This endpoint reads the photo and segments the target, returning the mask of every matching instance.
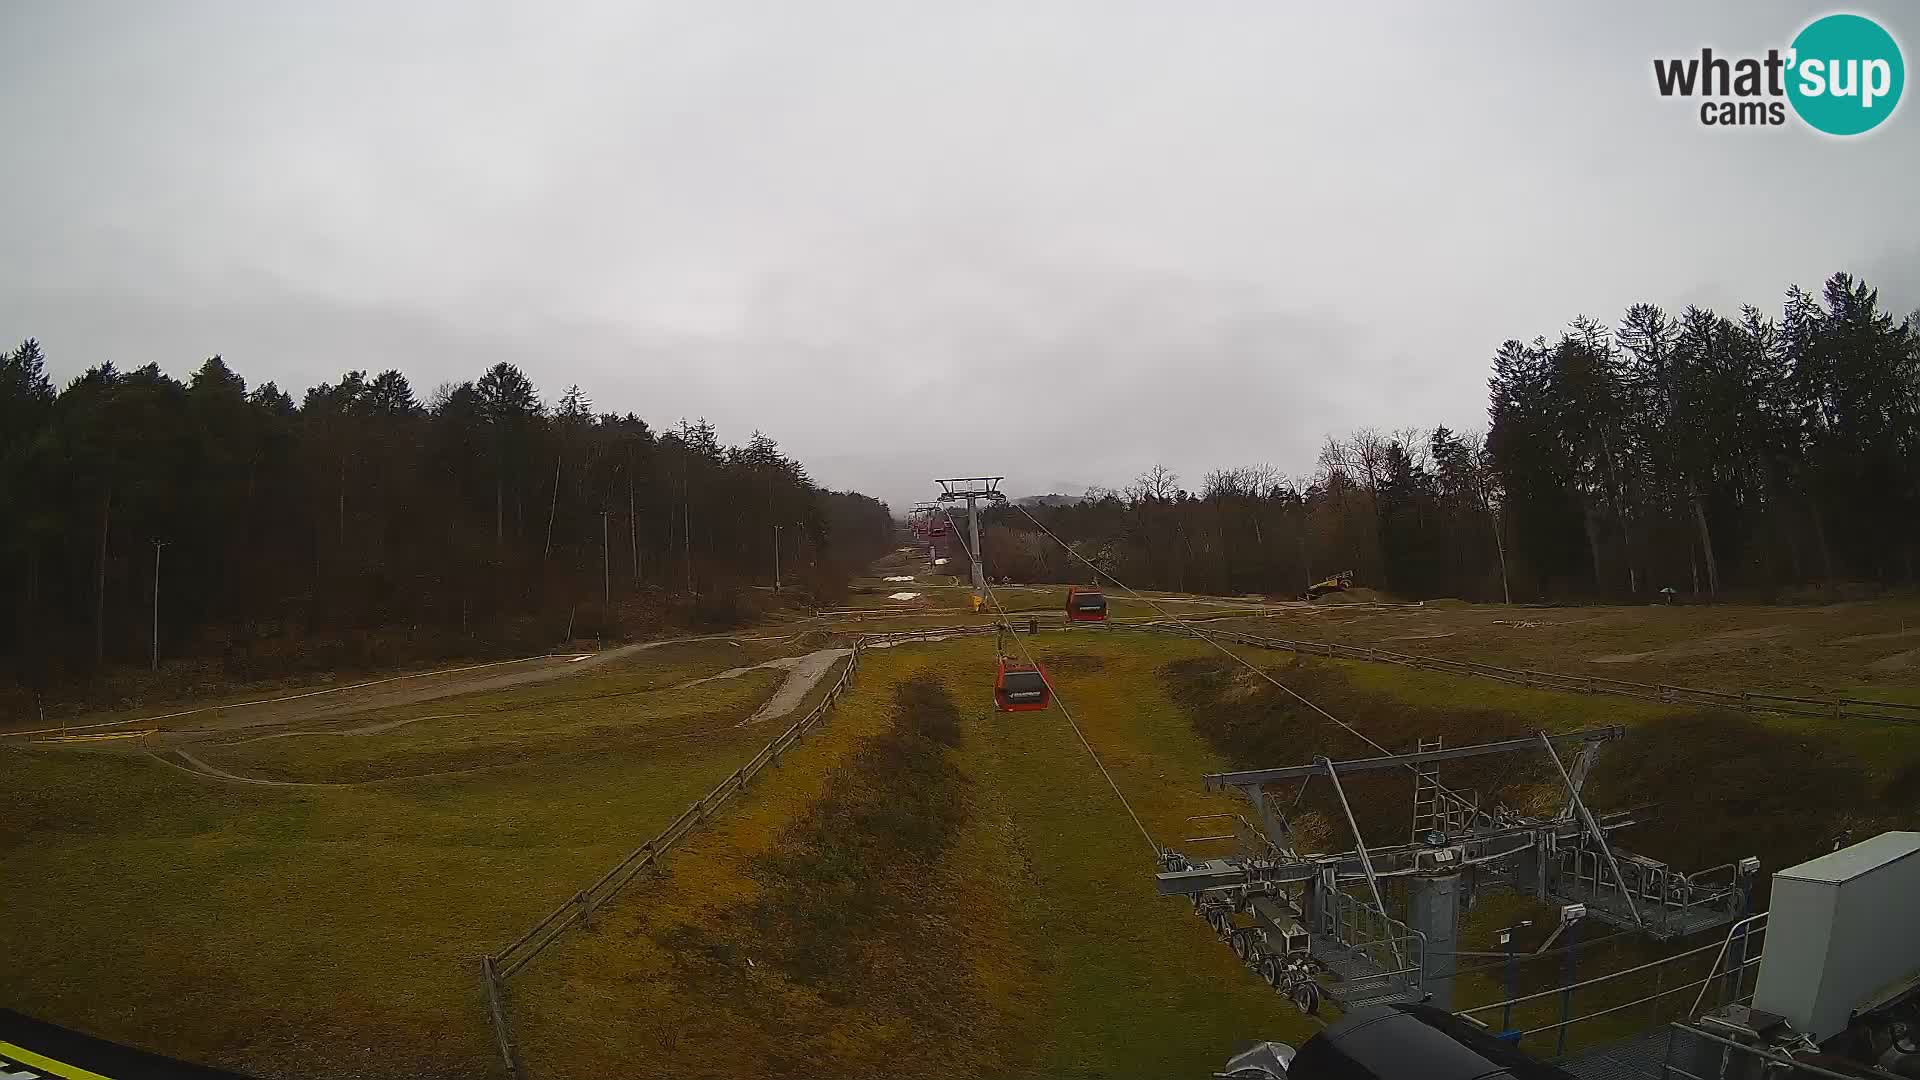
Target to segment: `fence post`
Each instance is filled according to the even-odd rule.
[[[489,1013],[497,1045],[508,1075],[515,1080],[521,1080],[523,1075],[503,1004],[500,998],[500,985],[491,956],[483,956],[481,960],[483,983],[488,1000]]]

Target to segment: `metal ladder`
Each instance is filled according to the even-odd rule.
[[[1427,832],[1442,828],[1441,790],[1437,774],[1437,763],[1423,762],[1413,766],[1415,776],[1412,806],[1411,842],[1419,843]],[[1419,739],[1417,749],[1421,753],[1443,749],[1444,739],[1440,737]]]

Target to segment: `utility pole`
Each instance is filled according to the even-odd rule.
[[[778,592],[781,587],[779,538],[781,526],[776,524],[772,526],[773,534],[773,573],[774,591]]]
[[[635,590],[639,589],[642,583],[641,566],[637,541],[637,518],[635,513],[634,482],[631,459],[631,451],[629,447],[628,458],[628,501],[630,542]]]
[[[985,580],[977,517],[977,502],[983,500],[992,503],[1005,503],[1005,496],[996,487],[1005,477],[994,476],[945,479],[938,480],[944,490],[938,498],[940,502],[966,501],[969,521],[971,574],[973,588],[977,596],[985,595]]]
[[[557,510],[557,499],[560,481],[561,461],[561,455],[556,454],[556,464],[553,488],[550,504],[549,518],[547,523],[545,543],[543,549],[543,563],[550,558],[555,514]]]
[[[1508,575],[1507,561],[1505,555],[1500,514],[1496,513],[1491,501],[1486,495],[1485,488],[1481,481],[1479,469],[1477,463],[1471,475],[1474,496],[1489,518],[1495,542],[1502,580],[1503,602],[1508,605],[1512,604]]]
[[[161,550],[164,543],[156,538],[153,542],[154,554],[154,564],[153,605],[151,670],[157,673],[158,659],[158,640]]]

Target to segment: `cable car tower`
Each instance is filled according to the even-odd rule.
[[[1311,764],[1207,775],[1207,790],[1239,790],[1253,807],[1253,822],[1239,814],[1207,815],[1234,823],[1229,833],[1191,838],[1188,843],[1238,841],[1236,854],[1195,860],[1170,850],[1163,853],[1157,883],[1161,895],[1182,895],[1258,975],[1311,1014],[1325,995],[1347,1009],[1383,1002],[1424,1001],[1451,1010],[1457,964],[1459,919],[1479,891],[1508,888],[1561,908],[1560,934],[1585,918],[1665,940],[1732,924],[1746,915],[1760,863],[1752,857],[1689,875],[1655,860],[1614,849],[1608,834],[1634,823],[1632,812],[1594,813],[1580,794],[1602,746],[1626,735],[1624,727],[1612,726],[1454,748],[1423,739],[1417,752],[1343,761],[1317,756]],[[1553,817],[1531,815],[1445,787],[1437,770],[1444,761],[1532,752],[1545,754],[1565,789],[1564,804]],[[1341,778],[1357,773],[1401,769],[1413,774],[1413,814],[1407,842],[1370,846],[1362,838]],[[1329,854],[1300,853],[1288,817],[1311,782],[1323,778],[1354,841],[1353,849]],[[1299,795],[1269,788],[1300,781]],[[1561,751],[1572,751],[1572,768],[1562,762]]]
[[[917,542],[924,544],[928,547],[930,559],[938,556],[932,554],[934,516],[938,510],[935,504],[928,502],[919,502],[909,512],[909,524],[913,535]]]
[[[940,503],[949,503],[964,499],[967,506],[972,586],[976,595],[983,595],[985,588],[977,514],[977,503],[982,500],[992,503],[1003,503],[1007,500],[997,486],[1004,476],[937,479],[944,491],[937,498]]]

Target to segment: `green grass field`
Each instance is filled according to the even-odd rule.
[[[0,794],[0,856],[6,868],[9,919],[0,920],[0,1000],[20,1010],[133,1044],[264,1076],[473,1076],[492,1059],[475,964],[672,818],[766,741],[768,724],[694,739],[645,741],[646,731],[691,717],[743,719],[772,690],[769,676],[756,675],[657,695],[610,718],[589,703],[626,685],[622,674],[456,700],[484,723],[416,725],[385,736],[284,739],[270,769],[331,781],[372,773],[450,771],[445,775],[339,787],[273,788],[221,783],[136,755],[0,750],[8,780]],[[207,761],[242,769],[270,764],[237,748],[206,750]]]
[[[524,1054],[542,1076],[597,1076],[617,1068],[682,1075],[948,1076],[962,1060],[968,1075],[1154,1077],[1206,1070],[1249,1037],[1300,1038],[1312,1028],[1242,969],[1182,902],[1155,896],[1153,856],[1060,713],[995,714],[989,700],[990,642],[968,640],[870,654],[824,735],[757,788],[754,801],[671,856],[665,877],[622,898],[597,929],[557,947],[513,984]],[[755,870],[782,848],[783,828],[823,795],[858,745],[889,730],[894,686],[921,675],[938,680],[958,707],[962,736],[949,758],[964,779],[972,809],[929,873],[913,883],[915,911],[936,933],[896,925],[868,928],[862,948],[874,971],[895,971],[896,978],[854,986],[815,986],[753,959],[752,914],[766,899]],[[1170,658],[1193,654],[1195,643],[1172,639],[1042,642],[1061,694],[1151,832],[1164,842],[1188,835],[1186,817],[1231,805],[1201,791],[1199,776],[1223,763],[1175,714],[1153,673]],[[932,1017],[891,1007],[905,974],[937,980],[950,1006]],[[723,953],[725,962],[688,963],[685,945],[719,936],[746,943]]]
[[[1436,602],[1420,606],[1372,606],[1324,603],[1243,620],[1234,624],[1254,634],[1361,645],[1504,666],[1719,689],[1751,689],[1793,694],[1849,693],[1871,699],[1920,702],[1920,599],[1907,596],[1815,606],[1735,605],[1668,606],[1660,605],[1535,608]]]
[[[570,679],[369,712],[319,725],[300,725],[300,734],[248,729],[194,752],[204,759],[245,775],[308,783],[350,782],[390,779],[513,764],[536,756],[639,754],[679,741],[738,738],[729,729],[773,692],[781,673],[763,670],[676,691],[671,688],[764,658],[722,642],[669,646],[581,679]]]
[[[11,918],[0,922],[0,1003],[112,1038],[269,1077],[470,1076],[497,1073],[475,963],[589,881],[755,752],[779,725],[738,726],[779,682],[769,671],[687,687],[682,683],[812,642],[672,645],[573,678],[286,726],[235,731],[190,748],[207,763],[240,775],[320,786],[275,788],[223,782],[133,753],[1,749],[0,842]],[[509,984],[509,1007],[533,1075],[1132,1077],[1204,1075],[1247,1039],[1304,1039],[1314,1028],[1236,962],[1182,901],[1155,896],[1152,853],[1060,710],[1005,715],[990,708],[991,638],[967,638],[870,652],[828,722],[599,913],[590,927],[570,932]],[[1609,750],[1590,788],[1600,806],[1653,805],[1629,845],[1688,869],[1752,853],[1776,870],[1851,831],[1856,839],[1920,819],[1920,727],[1721,713],[1520,688],[1378,664],[1322,661],[1236,646],[1236,652],[1392,748],[1438,733],[1455,745],[1534,730],[1625,723],[1631,736]],[[1156,841],[1200,856],[1222,850],[1184,841],[1220,828],[1188,818],[1242,807],[1200,786],[1210,770],[1371,752],[1198,640],[1080,629],[1030,639],[1087,739]],[[1370,840],[1405,834],[1406,782],[1384,775],[1350,789]],[[1538,763],[1510,772],[1462,767],[1448,782],[1499,790],[1515,804],[1552,803],[1554,781]],[[1491,897],[1467,921],[1465,947],[1481,948],[1526,905]],[[1345,829],[1311,791],[1299,817],[1302,835],[1331,849],[1346,845]],[[1581,961],[1584,975],[1648,955],[1614,943]],[[1501,995],[1498,970],[1463,979],[1462,1005]],[[1636,1012],[1590,1026],[1580,1041],[1622,1032],[1645,1020]],[[1523,980],[1549,986],[1559,970],[1534,964]]]

